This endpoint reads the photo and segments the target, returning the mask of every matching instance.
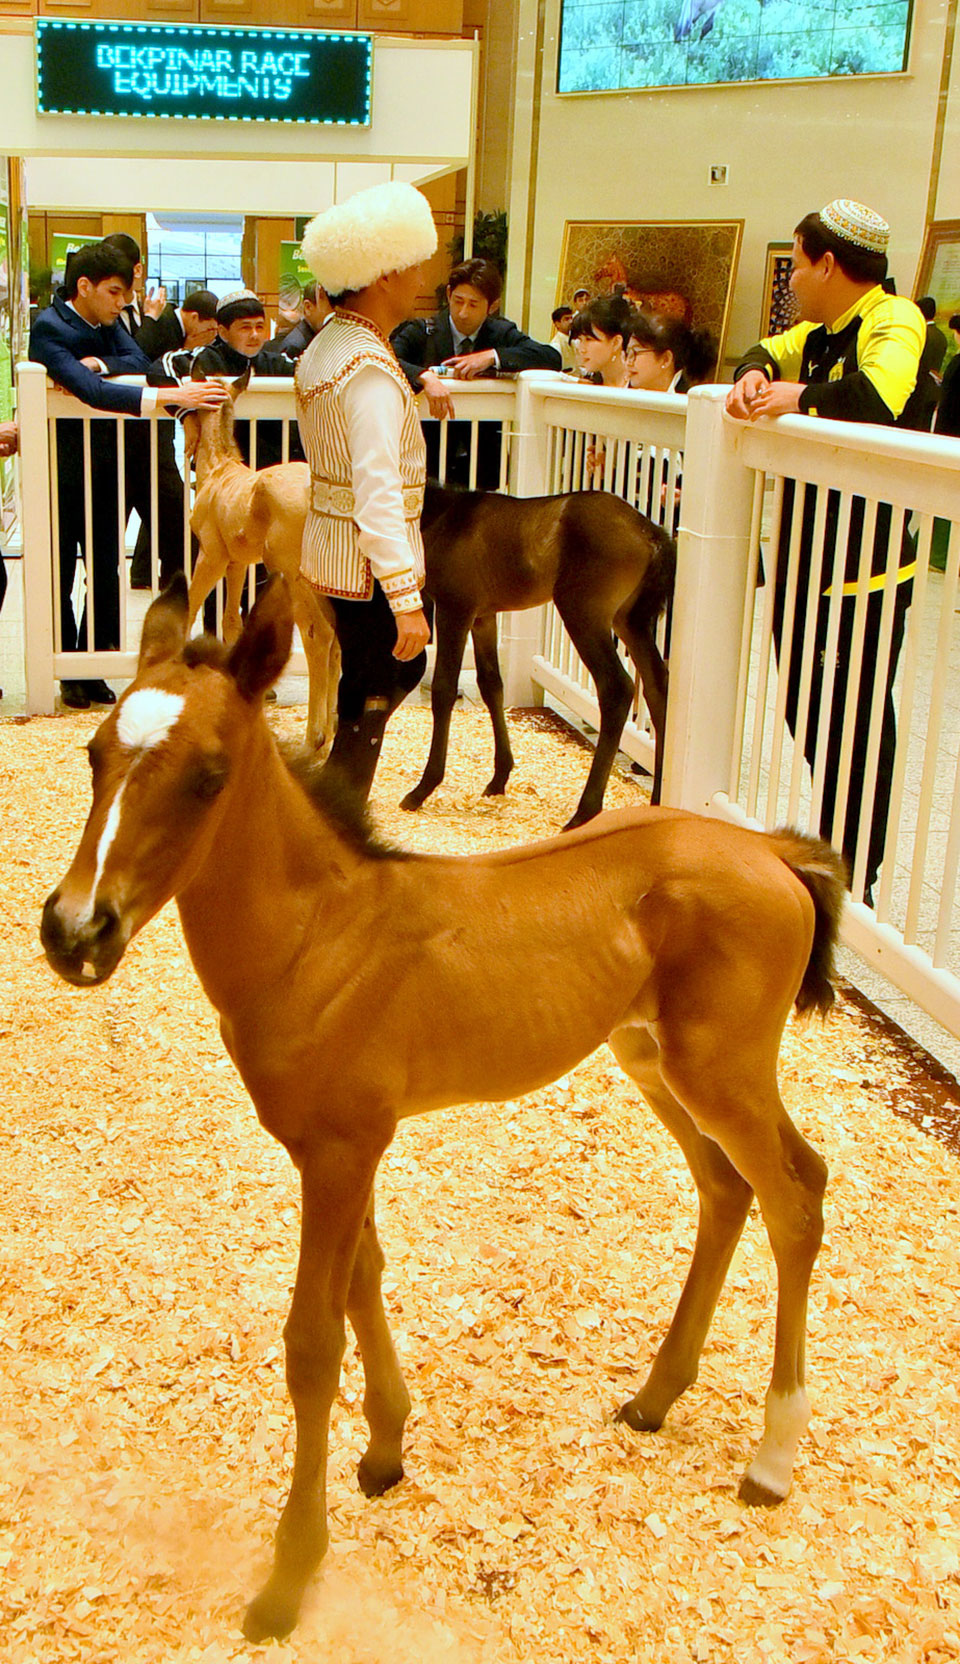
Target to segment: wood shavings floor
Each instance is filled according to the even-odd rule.
[[[929,1664],[960,1658],[960,1477],[957,1368],[960,1316],[957,1159],[886,1107],[891,1087],[909,1088],[896,1051],[848,1004],[825,1027],[790,1025],[781,1064],[790,1113],[830,1162],[826,1240],[814,1282],[808,1353],[815,1417],[788,1501],[774,1513],[745,1511],[735,1498],[739,1474],[759,1436],[772,1345],[773,1265],[756,1212],[748,1224],[704,1356],[701,1375],[658,1436],[642,1437],[612,1423],[612,1411],[633,1392],[672,1313],[695,1230],[695,1197],[681,1157],[604,1050],[558,1084],[519,1103],[451,1111],[403,1127],[380,1171],[378,1218],[389,1261],[386,1296],[413,1402],[405,1481],[390,1497],[366,1503],[352,1474],[363,1445],[359,1364],[350,1346],[331,1434],[332,1551],[294,1638],[254,1652],[238,1634],[241,1608],[264,1574],[293,1449],[280,1339],[295,1267],[298,1195],[286,1155],[259,1129],[189,964],[173,909],[155,919],[103,990],[69,990],[46,968],[36,936],[41,902],[70,862],[89,801],[84,744],[95,724],[85,715],[0,724],[4,1089],[2,1156],[0,1658],[15,1664],[219,1664],[249,1658],[353,1664],[768,1664],[863,1660]],[[373,802],[382,829],[420,849],[499,847],[559,828],[578,798],[588,758],[547,719],[513,720],[517,768],[504,801],[480,799],[492,749],[483,712],[456,712],[449,779],[418,817],[395,809],[426,756],[429,711],[406,706],[392,723]],[[616,779],[609,805],[633,801],[640,789]],[[278,729],[298,734],[302,713],[278,711]]]

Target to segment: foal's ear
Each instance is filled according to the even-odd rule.
[[[229,392],[231,400],[235,401],[237,397],[247,389],[251,377],[252,369],[251,364],[248,362],[247,366],[241,375],[230,383],[229,388]]]
[[[170,584],[150,606],[145,616],[141,634],[137,674],[155,664],[174,658],[181,651],[186,638],[188,610],[188,588],[185,575],[181,572],[176,574]]]
[[[262,591],[248,618],[245,628],[230,653],[226,667],[228,673],[233,677],[242,696],[250,702],[268,689],[281,673],[290,655],[293,632],[293,612],[289,585],[282,575],[274,574]]]

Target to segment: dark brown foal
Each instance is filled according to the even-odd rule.
[[[666,532],[618,496],[600,491],[525,499],[428,485],[422,519],[426,559],[426,591],[435,601],[436,660],[432,686],[433,734],[421,781],[402,800],[403,809],[418,809],[444,778],[451,717],[467,638],[472,633],[478,688],[490,714],[494,733],[494,771],[483,795],[503,794],[513,766],[497,651],[497,613],[535,608],[552,599],[580,656],[596,683],[601,718],[596,748],[580,801],[567,830],[598,814],[632,699],[632,681],[617,651],[615,637],[621,638],[637,667],[657,737],[653,801],[659,801],[668,675],[655,638],[656,624],[673,591],[676,546]]]

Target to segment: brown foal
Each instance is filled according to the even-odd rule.
[[[710,1320],[753,1195],[757,1196],[779,1273],[775,1345],[762,1442],[740,1485],[745,1502],[776,1503],[789,1492],[795,1449],[810,1416],[803,1383],[807,1285],[821,1240],[825,1164],[788,1119],[777,1086],[778,1045],[790,1007],[827,1009],[843,880],[839,858],[825,845],[787,830],[766,835],[667,808],[612,812],[585,828],[525,847],[464,858],[411,856],[382,847],[343,805],[316,803],[281,758],[262,711],[263,694],[282,671],[290,648],[293,616],[286,582],[272,580],[231,651],[210,639],[186,643],[187,589],[181,578],[146,614],[137,677],[92,738],[93,805],[72,866],[45,906],[40,934],[50,963],[69,983],[97,985],[114,971],[131,937],[170,899],[176,898],[190,954],[263,1125],[286,1146],[302,1178],[302,1235],[298,1273],[285,1335],[287,1376],[298,1428],[292,1485],[277,1531],[273,1572],[246,1612],[245,1632],[252,1640],[287,1635],[326,1546],[325,1481],[328,1429],[349,1319],[362,1352],[369,1440],[358,1482],[372,1496],[402,1478],[402,1436],[409,1405],[381,1302],[382,1257],[373,1220],[374,1174],[400,1118],[443,1106],[513,1098],[554,1080],[605,1041],[684,1151],[699,1190],[700,1216],[692,1262],[675,1316],[645,1384],[619,1413],[635,1429],[656,1429],[695,1375]]]

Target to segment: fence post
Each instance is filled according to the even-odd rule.
[[[40,364],[22,363],[17,366],[17,408],[19,436],[23,554],[22,559],[26,714],[51,714],[55,711],[53,551],[51,545],[50,472],[46,369]]]
[[[547,430],[542,418],[542,403],[535,398],[533,388],[538,373],[525,371],[515,382],[515,405],[510,457],[510,493],[517,498],[545,495],[549,489],[547,474]],[[543,607],[525,611],[503,614],[500,619],[499,654],[504,687],[504,702],[509,707],[526,707],[543,704],[543,691],[532,679],[533,658],[541,650]]]
[[[738,678],[753,497],[753,473],[739,459],[739,425],[724,416],[725,387],[705,386],[692,389],[688,397],[676,588],[671,632],[670,667],[662,803],[706,813],[716,793],[728,791],[735,733]]]

